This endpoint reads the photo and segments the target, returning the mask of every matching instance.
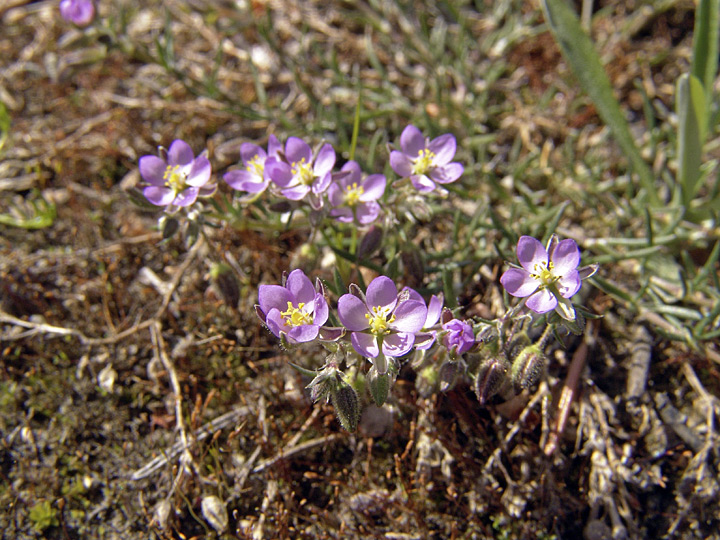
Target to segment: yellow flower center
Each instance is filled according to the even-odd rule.
[[[345,201],[348,206],[353,207],[357,205],[361,196],[362,196],[364,192],[364,188],[362,186],[358,186],[356,182],[351,185],[346,187]]]
[[[163,179],[165,182],[165,186],[171,188],[176,193],[183,191],[187,187],[185,175],[179,171],[180,167],[179,165],[172,166],[168,165],[163,175]]]
[[[373,307],[372,310],[372,314],[366,314],[365,316],[369,323],[370,331],[377,336],[381,336],[390,332],[388,325],[396,320],[394,314],[388,320],[389,308]]]
[[[288,309],[284,312],[281,312],[281,316],[285,318],[285,326],[290,326],[294,327],[312,324],[314,320],[313,314],[302,311],[306,303],[298,303],[297,307],[293,306],[292,302],[288,301],[287,304]]]
[[[413,160],[413,166],[412,171],[413,175],[423,175],[428,173],[433,164],[435,157],[434,153],[427,149],[422,149],[418,152],[418,156]]]
[[[246,169],[249,173],[254,174],[262,178],[264,174],[264,159],[259,155],[255,155],[247,164],[247,169]]]
[[[314,175],[312,169],[311,164],[306,162],[304,157],[299,162],[293,162],[292,167],[292,172],[294,176],[298,176],[302,184],[307,185],[311,185],[314,179]]]
[[[540,288],[550,285],[558,280],[562,276],[555,276],[552,271],[554,264],[553,262],[545,263],[543,262],[535,264],[534,269],[534,273],[531,274],[531,277],[541,282]]]

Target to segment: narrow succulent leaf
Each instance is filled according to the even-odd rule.
[[[602,65],[599,57],[589,37],[582,29],[577,16],[569,6],[565,0],[542,0],[541,2],[545,18],[563,54],[584,90],[593,101],[602,120],[608,125],[619,145],[631,163],[633,169],[640,179],[640,183],[645,190],[651,203],[656,206],[661,204],[654,186],[654,177],[650,168],[643,159],[630,132],[627,121],[613,93],[610,81]]]

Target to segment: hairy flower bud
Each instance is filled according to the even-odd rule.
[[[361,260],[370,256],[380,247],[383,237],[383,230],[380,226],[373,225],[363,237],[356,252],[357,259]]]
[[[371,395],[374,401],[378,406],[382,406],[387,399],[392,382],[391,377],[388,373],[380,374],[374,366],[370,368],[367,376],[368,386]]]
[[[545,357],[538,344],[533,344],[525,347],[516,355],[512,362],[511,373],[511,380],[516,389],[527,389],[537,382],[545,365]]]
[[[203,498],[201,504],[201,508],[203,516],[208,523],[219,533],[221,533],[227,529],[229,519],[225,503],[222,502],[217,496],[211,495]]]
[[[510,367],[508,361],[501,355],[487,358],[480,364],[475,381],[475,392],[479,402],[483,405],[494,395],[500,390],[507,380],[507,372]]]
[[[455,385],[460,375],[462,374],[464,365],[461,360],[459,361],[447,361],[441,365],[438,375],[440,391],[446,392],[452,389]]]
[[[341,382],[339,388],[335,389],[331,394],[332,402],[338,419],[345,430],[352,432],[356,430],[360,416],[360,407],[358,395],[353,387],[346,383]]]
[[[230,266],[224,263],[214,264],[210,270],[210,274],[213,284],[225,303],[232,308],[237,308],[240,297],[240,292],[238,283]]]

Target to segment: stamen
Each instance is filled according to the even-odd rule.
[[[294,176],[298,176],[301,183],[305,185],[311,185],[314,179],[314,175],[312,169],[311,164],[306,162],[305,158],[303,158],[297,162],[293,162],[292,167],[292,172]]]
[[[371,333],[380,336],[384,335],[390,332],[389,325],[395,321],[396,318],[394,314],[387,320],[389,309],[376,306],[372,308],[373,315],[367,313],[365,316],[369,323]]]
[[[427,149],[422,149],[418,152],[418,156],[413,160],[413,164],[412,173],[415,175],[422,175],[426,174],[432,168],[434,160],[436,156],[433,152]]]
[[[357,205],[361,196],[362,196],[364,192],[364,188],[362,186],[358,186],[356,182],[351,185],[346,187],[345,201],[347,205],[352,207]]]
[[[292,302],[288,301],[287,304],[287,311],[281,312],[281,316],[285,319],[284,325],[294,327],[312,324],[314,320],[313,314],[302,311],[306,303],[299,303],[297,308],[293,306]]]
[[[260,177],[263,177],[264,171],[264,164],[265,160],[257,153],[247,164],[247,171]]]

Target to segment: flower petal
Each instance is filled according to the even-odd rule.
[[[396,306],[398,293],[397,288],[393,280],[385,276],[379,276],[368,285],[366,293],[366,300],[368,308],[379,307],[391,310]]]
[[[274,285],[260,285],[258,291],[258,300],[261,310],[268,315],[271,309],[278,309],[282,311],[286,311],[288,302],[294,302],[295,300],[290,292],[284,287],[272,284]]]
[[[330,216],[344,223],[353,223],[354,219],[353,213],[351,209],[347,207],[343,207],[339,208],[331,209]]]
[[[288,338],[300,343],[308,342],[314,340],[318,336],[319,330],[319,326],[314,324],[310,325],[303,325],[295,327],[290,328],[287,332]]]
[[[375,202],[368,202],[370,203],[361,204],[356,207],[356,217],[358,222],[362,225],[367,225],[375,221],[379,215],[380,209],[379,205]]]
[[[194,154],[190,146],[184,140],[176,139],[170,146],[168,150],[168,164],[173,165],[187,165],[191,164],[194,158]]]
[[[419,332],[423,327],[427,318],[427,308],[424,301],[408,300],[403,302],[399,303],[393,314],[395,318],[394,322],[388,324],[389,327],[402,332]]]
[[[172,204],[176,206],[183,207],[189,206],[193,204],[197,199],[199,192],[200,188],[196,187],[188,187],[177,195],[173,201]]]
[[[412,125],[408,125],[403,131],[400,138],[400,145],[403,152],[410,157],[413,158],[417,157],[420,151],[426,148],[426,142],[425,138],[419,129]]]
[[[336,160],[336,153],[332,146],[329,143],[324,145],[319,151],[315,159],[313,170],[314,174],[321,177],[331,172]]]
[[[432,169],[429,173],[430,178],[438,183],[443,184],[451,183],[457,180],[464,172],[464,167],[460,163],[454,162],[443,166]]]
[[[552,271],[555,276],[563,276],[577,269],[580,259],[580,252],[576,242],[571,239],[566,239],[559,242],[555,248],[552,257],[553,267]]]
[[[187,178],[186,183],[191,186],[199,187],[205,185],[210,179],[212,169],[209,160],[204,156],[200,156],[194,160],[194,161]]]
[[[554,295],[546,289],[540,289],[529,297],[526,301],[527,307],[539,314],[543,314],[553,310],[557,306],[558,302]]]
[[[369,314],[367,307],[363,301],[351,294],[345,294],[338,299],[338,316],[341,322],[348,330],[356,332],[364,330],[370,326],[366,315]]]
[[[173,190],[169,188],[158,186],[149,186],[143,189],[143,195],[153,204],[159,206],[167,206],[172,203],[175,198],[175,194]]]
[[[240,149],[240,153],[243,164],[247,166],[250,161],[258,155],[262,159],[266,158],[266,152],[262,148],[257,145],[250,143],[245,142],[241,145]]]
[[[535,238],[528,236],[522,236],[519,240],[517,246],[517,254],[518,260],[522,266],[526,270],[531,273],[536,272],[535,265],[540,264],[547,265],[548,261],[548,255],[544,246]]]
[[[285,322],[281,315],[281,311],[273,307],[267,314],[265,322],[267,326],[270,330],[276,337],[280,337],[281,331],[286,331],[287,327],[285,326]]]
[[[350,186],[354,183],[359,184],[361,180],[362,173],[359,165],[356,161],[352,160],[346,163],[341,169],[341,172],[348,173],[342,177],[339,183],[343,188]]]
[[[565,298],[569,298],[576,294],[580,290],[582,283],[578,270],[574,270],[562,276],[556,283],[561,296]]]
[[[285,287],[290,293],[294,299],[294,302],[301,303],[307,303],[311,302],[315,299],[316,291],[310,279],[306,276],[301,269],[294,270],[288,275]]]
[[[353,332],[351,335],[351,343],[354,349],[362,356],[370,358],[374,358],[378,356],[379,352],[379,348],[376,337],[371,334],[367,334],[359,332]]]
[[[413,347],[415,340],[415,334],[402,332],[401,333],[391,334],[386,336],[383,341],[382,348],[384,355],[392,357],[399,357],[408,353]]]
[[[375,201],[383,196],[387,182],[385,176],[381,174],[374,174],[369,176],[368,176],[362,184],[363,189],[363,193],[360,197],[360,201],[366,202]]]
[[[277,185],[282,188],[286,187],[289,184],[293,177],[291,169],[289,165],[274,158],[268,158],[265,163],[264,174],[265,178],[269,178],[271,180]]]
[[[395,150],[390,152],[390,164],[395,173],[403,177],[409,177],[412,173],[412,169],[413,165],[411,159],[405,154],[399,151]]]
[[[410,177],[413,185],[419,192],[423,193],[427,193],[433,191],[437,185],[432,181],[432,179],[425,175],[412,175]]]
[[[422,332],[415,334],[414,347],[418,350],[426,350],[430,348],[434,343],[436,338],[436,330],[431,332]]]
[[[456,138],[451,134],[444,134],[432,140],[428,145],[428,149],[435,154],[435,157],[432,162],[437,166],[442,166],[447,164],[454,158],[456,151]]]
[[[271,156],[273,157],[277,156],[278,151],[282,150],[282,146],[277,137],[273,134],[268,137],[268,147],[267,156]]]
[[[434,325],[439,321],[443,306],[444,297],[442,293],[438,295],[432,295],[427,307],[427,315],[425,323],[423,328],[428,328]]]
[[[142,178],[149,183],[158,186],[163,186],[165,182],[164,175],[167,168],[166,162],[156,156],[150,155],[139,158],[139,168]]]
[[[252,193],[258,193],[263,191],[267,188],[268,182],[263,180],[255,174],[245,170],[228,171],[223,177],[223,180],[234,189],[240,191],[246,191]]]
[[[300,183],[299,185],[281,190],[282,195],[288,199],[295,201],[303,199],[310,191],[311,187]]]
[[[523,269],[515,268],[510,268],[501,276],[500,281],[507,292],[511,295],[517,297],[526,297],[536,291],[540,284],[540,282],[530,276],[530,273]]]
[[[320,326],[324,324],[328,319],[329,311],[327,303],[323,295],[318,293],[315,297],[314,317],[313,322],[316,325]]]
[[[296,137],[290,137],[286,143],[285,154],[289,163],[294,163],[299,162],[304,159],[306,163],[310,163],[312,158],[312,151],[309,145],[301,139]]]

